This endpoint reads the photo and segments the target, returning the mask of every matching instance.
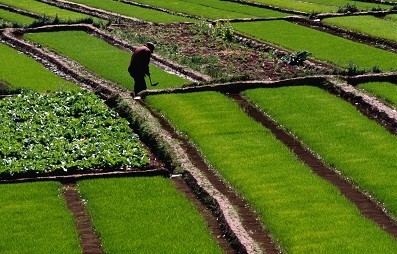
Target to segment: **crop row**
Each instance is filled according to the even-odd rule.
[[[2,9],[0,9],[0,26],[7,22],[8,23],[16,23],[22,25],[27,25],[32,23],[36,19],[19,14]]]
[[[3,4],[14,7],[24,10],[30,11],[34,13],[40,14],[40,15],[53,18],[57,17],[63,20],[80,20],[88,18],[90,16],[83,14],[79,13],[70,11],[63,9],[34,0],[20,0],[16,1],[10,0],[0,0],[0,3]]]
[[[67,56],[76,61],[105,79],[110,80],[127,89],[131,89],[133,82],[127,71],[128,64],[131,57],[131,53],[120,49],[82,31],[66,31],[62,32],[57,32],[35,33],[24,35],[29,39],[41,44],[45,45],[55,50],[61,54]],[[166,72],[158,67],[151,64],[150,69],[152,79],[162,82],[155,88],[163,88],[179,86],[187,82],[187,80]],[[79,44],[79,47],[74,46]]]
[[[376,37],[391,40],[397,42],[397,37],[395,32],[397,25],[395,21],[385,18],[379,18],[372,16],[364,15],[366,16],[349,16],[333,18],[328,18],[323,20],[323,22],[340,27]]]
[[[146,97],[148,102],[168,118],[179,132],[185,133],[198,147],[208,161],[239,193],[243,195],[258,213],[262,221],[283,249],[288,253],[328,252],[332,253],[351,252],[368,252],[380,250],[384,253],[392,253],[396,251],[397,246],[395,241],[386,233],[369,221],[362,217],[356,207],[343,198],[335,187],[316,176],[265,129],[242,112],[240,108],[223,95],[212,92],[203,93],[160,95]],[[298,104],[302,99],[292,99]],[[302,106],[295,106],[298,111]],[[283,99],[288,100],[288,96]]]
[[[397,65],[397,55],[393,53],[356,42],[307,27],[285,21],[262,21],[260,22],[238,23],[233,23],[233,27],[242,33],[254,38],[294,51],[309,51],[314,58],[332,63],[341,67],[348,68],[351,63],[361,68],[370,69],[379,68],[383,71],[389,71],[395,69]]]
[[[128,122],[121,118],[118,118],[116,113],[108,109],[106,105],[90,92],[82,91],[78,92],[66,92],[46,95],[24,92],[20,95],[0,100],[0,117],[2,121],[0,128],[3,136],[0,142],[0,173],[10,175],[19,173],[68,172],[92,170],[105,170],[129,167],[141,167],[149,162],[146,152],[135,135],[128,126]]]
[[[76,90],[79,88],[74,84],[67,81],[56,75],[31,58],[25,55],[20,53],[6,44],[0,43],[0,57],[2,64],[0,64],[0,80],[16,89],[23,88],[28,88],[39,92],[52,91],[56,90],[60,91],[65,90]]]
[[[177,190],[171,180],[158,177],[153,178],[138,178],[87,180],[78,182],[78,187],[92,217],[95,228],[101,238],[102,246],[106,253],[136,252],[143,253],[164,253],[168,252],[177,253],[221,253],[205,222],[198,212],[196,207],[187,200],[182,193]],[[2,215],[0,221],[2,226],[0,230],[2,237],[0,241],[0,248],[3,253],[81,253],[77,231],[75,227],[72,215],[67,211],[65,202],[60,195],[60,184],[56,182],[43,182],[39,183],[6,184],[0,185],[1,194],[0,201],[2,205],[0,209]]]

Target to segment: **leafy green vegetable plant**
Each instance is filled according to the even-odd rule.
[[[3,136],[0,142],[0,174],[11,175],[18,173],[72,172],[90,170],[109,170],[130,167],[140,167],[150,162],[137,137],[131,130],[125,120],[118,117],[116,113],[110,110],[95,95],[81,90],[80,92],[60,92],[53,94],[46,94],[42,95],[30,92],[24,92],[19,95],[0,100],[0,116],[2,123],[0,130]]]

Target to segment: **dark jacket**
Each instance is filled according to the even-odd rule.
[[[137,48],[136,48],[131,58],[130,64],[128,68],[128,72],[130,73],[131,77],[143,77],[146,75],[150,75],[149,69],[149,65],[151,54],[151,53],[150,49],[146,46],[141,46]]]

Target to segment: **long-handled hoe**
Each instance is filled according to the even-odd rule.
[[[149,78],[151,86],[157,86],[159,83],[160,82],[152,83],[151,77],[149,74]]]

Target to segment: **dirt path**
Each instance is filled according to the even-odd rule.
[[[243,110],[250,116],[267,128],[283,143],[301,160],[312,169],[314,173],[336,186],[344,196],[357,206],[361,213],[367,218],[373,221],[383,229],[397,239],[397,223],[389,215],[385,213],[383,208],[375,201],[362,192],[359,188],[348,181],[332,169],[327,166],[310,151],[305,148],[300,141],[296,139],[263,113],[257,108],[244,99],[240,94],[229,94],[229,97],[238,103]]]
[[[83,202],[77,189],[76,181],[62,184],[62,192],[66,201],[68,209],[72,212],[79,235],[81,247],[84,254],[101,254],[105,252],[102,249],[101,242],[98,236],[93,228],[90,216],[86,210]]]

